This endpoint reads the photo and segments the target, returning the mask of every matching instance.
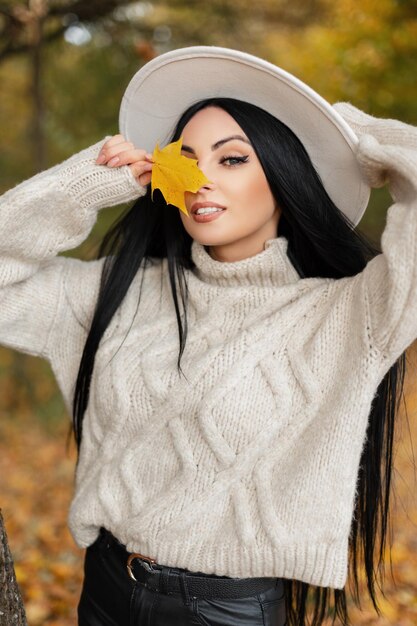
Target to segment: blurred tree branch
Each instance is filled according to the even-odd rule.
[[[46,155],[44,125],[45,110],[42,87],[42,47],[55,39],[59,38],[71,24],[79,22],[95,22],[105,17],[111,13],[118,7],[132,3],[128,0],[91,0],[87,2],[80,0],[28,0],[24,2],[11,0],[0,2],[0,43],[0,62],[11,56],[24,53],[28,55],[31,68],[29,93],[32,104],[32,122],[30,129],[34,168],[35,172],[44,169],[46,165]]]
[[[61,36],[70,25],[79,21],[83,22],[93,22],[110,14],[116,8],[131,3],[131,0],[90,0],[86,2],[82,0],[29,0],[25,2],[17,2],[12,0],[8,2],[0,2],[0,41],[3,42],[0,51],[0,61],[14,54],[29,52],[32,47],[41,43],[47,43]]]

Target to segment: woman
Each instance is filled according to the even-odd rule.
[[[281,625],[306,623],[306,600],[310,584],[314,586],[313,624],[322,624],[331,589],[338,615],[346,622],[345,586],[350,555],[353,575],[364,556],[371,598],[385,540],[394,416],[403,376],[404,352],[417,335],[416,244],[416,129],[399,122],[377,120],[346,104],[333,108],[300,81],[265,61],[239,51],[203,46],[169,52],[148,63],[134,76],[125,94],[121,110],[121,134],[104,140],[10,190],[2,197],[3,235],[1,338],[2,344],[49,359],[69,408],[73,405],[75,435],[80,450],[69,522],[77,544],[87,548],[79,625],[130,624]],[[182,155],[195,159],[209,181],[195,193],[184,192],[189,217],[165,203],[157,190],[151,198],[152,149],[157,140],[167,143],[182,137]],[[371,186],[380,186],[387,179],[396,202],[390,209],[379,255],[354,228],[365,209]],[[62,250],[73,248],[88,236],[100,208],[136,200],[104,240],[99,260],[88,262],[55,256]]]

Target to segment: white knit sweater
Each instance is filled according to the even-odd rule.
[[[287,240],[282,236],[266,242],[265,250],[251,258],[232,263],[215,262],[196,241],[191,248],[196,270],[186,272],[189,289],[189,333],[182,362],[185,378],[177,375],[178,333],[165,262],[155,261],[144,273],[140,306],[136,313],[141,270],[102,340],[96,359],[69,523],[78,546],[86,547],[96,539],[100,525],[110,530],[130,550],[149,555],[162,564],[233,577],[274,576],[292,578],[318,585],[342,588],[346,580],[348,544],[358,468],[371,403],[383,375],[417,336],[417,129],[401,123],[371,118],[348,105],[339,105],[339,110],[361,137],[357,153],[363,172],[374,186],[382,183],[387,172],[396,203],[389,208],[380,254],[358,275],[341,279],[315,278],[301,279],[287,256]],[[76,247],[90,233],[99,209],[129,201],[144,193],[126,166],[112,169],[94,164],[102,141],[17,186],[1,197],[0,336],[1,344],[49,359],[69,410],[79,363],[98,289],[102,260],[89,262],[56,256],[58,252]]]

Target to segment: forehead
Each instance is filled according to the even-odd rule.
[[[188,121],[183,130],[183,136],[189,138],[194,136],[203,138],[205,136],[212,138],[213,133],[220,136],[221,132],[234,131],[238,131],[242,134],[245,135],[236,120],[228,113],[219,107],[209,106],[199,111]]]

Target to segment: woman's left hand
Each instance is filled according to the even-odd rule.
[[[95,164],[111,167],[119,167],[124,165],[128,165],[132,173],[142,187],[146,185],[151,181],[153,159],[151,154],[147,153],[144,149],[135,148],[134,144],[126,140],[123,135],[119,134],[113,136],[103,144]]]

